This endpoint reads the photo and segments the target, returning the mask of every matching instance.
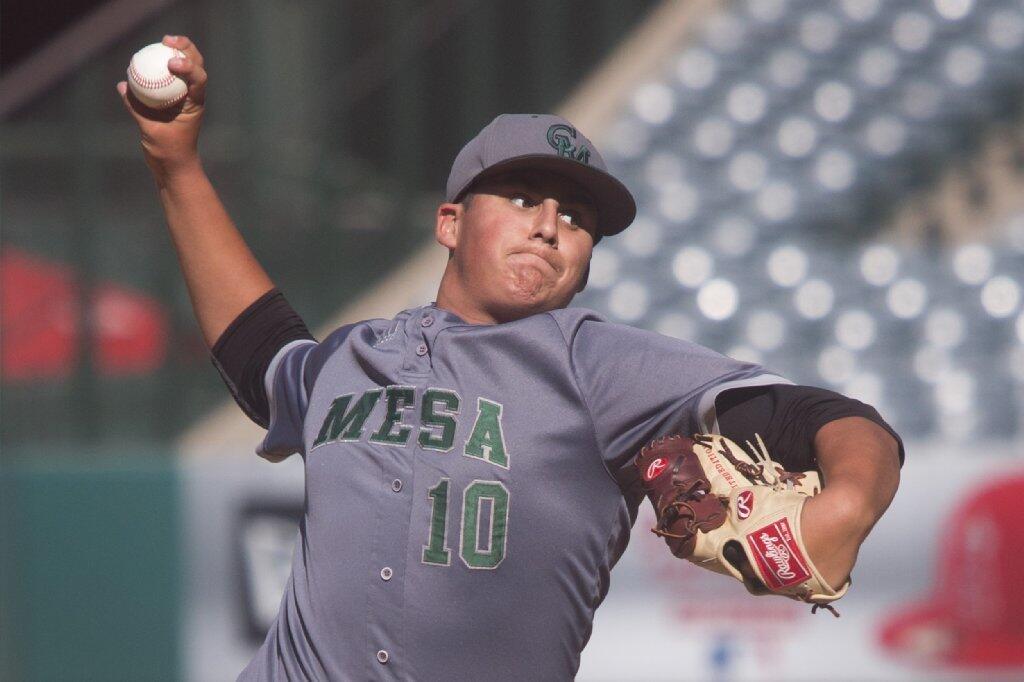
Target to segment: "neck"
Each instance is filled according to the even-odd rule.
[[[459,285],[455,276],[449,266],[442,278],[436,298],[436,306],[441,309],[449,311],[468,323],[472,324],[489,325],[496,324],[500,321],[480,306],[471,296],[467,296],[465,288]]]

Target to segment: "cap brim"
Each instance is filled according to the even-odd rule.
[[[543,154],[533,154],[510,158],[489,167],[478,175],[458,193],[456,200],[460,200],[470,188],[481,180],[511,171],[529,169],[547,170],[566,177],[580,185],[590,195],[598,212],[598,233],[602,236],[614,235],[626,229],[635,220],[636,206],[633,196],[623,183],[610,174],[597,168],[566,158]]]

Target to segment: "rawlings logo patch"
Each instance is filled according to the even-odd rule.
[[[752,491],[748,490],[744,490],[737,495],[736,500],[736,507],[738,519],[745,519],[749,517],[753,511],[754,499],[754,495]]]
[[[753,555],[767,586],[771,589],[776,590],[803,582],[811,577],[806,561],[795,542],[787,519],[780,520],[749,533],[746,538]]]
[[[657,458],[649,464],[644,476],[644,481],[649,482],[658,476],[667,468],[668,464],[667,460],[663,458]]]

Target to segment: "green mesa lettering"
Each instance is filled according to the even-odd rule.
[[[479,397],[478,402],[478,412],[471,436],[466,443],[464,452],[466,456],[482,458],[502,468],[508,468],[508,455],[501,424],[502,405]]]
[[[356,394],[348,394],[337,397],[332,403],[313,444],[313,448],[332,442],[349,442],[361,439],[368,419],[379,401],[383,403],[382,417],[377,429],[368,437],[370,442],[401,446],[407,446],[414,427],[402,420],[408,411],[415,408],[416,392],[413,387],[392,385],[387,387],[367,390],[356,399]],[[449,453],[453,448],[458,425],[461,398],[455,391],[438,388],[428,388],[423,393],[420,408],[420,426],[416,441],[423,449]],[[503,432],[501,404],[484,398],[478,398],[476,416],[463,450],[464,456],[481,459],[507,470],[509,464],[509,454]]]
[[[460,403],[459,396],[452,391],[431,388],[424,392],[421,414],[421,430],[419,434],[418,441],[423,448],[447,452],[452,449],[457,425],[455,417],[458,413]],[[431,427],[441,427],[440,435],[432,433],[427,429]]]
[[[333,401],[313,446],[314,448],[328,441],[354,441],[360,438],[365,421],[382,393],[380,389],[365,391],[352,411],[347,411],[354,394],[340,396]]]
[[[370,441],[402,445],[406,443],[411,432],[411,427],[401,424],[402,412],[405,407],[414,404],[415,395],[413,387],[395,386],[388,386],[386,390],[386,411],[384,419],[379,429],[370,437]],[[393,430],[396,425],[400,425],[398,432],[394,434]]]

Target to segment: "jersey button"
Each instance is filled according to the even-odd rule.
[[[393,479],[391,486],[392,491],[397,493],[401,491],[403,486],[403,482],[399,479]]]
[[[427,345],[422,343],[417,346],[416,350],[416,354],[420,356],[426,355],[428,351]]]
[[[426,327],[432,326],[434,322],[434,318],[430,316],[426,316],[421,319],[421,326]]]
[[[385,567],[381,569],[380,574],[381,579],[385,581],[389,581],[393,575],[393,570],[389,567]]]
[[[379,663],[384,664],[388,663],[389,657],[389,653],[385,650],[382,649],[377,652],[376,657]]]

